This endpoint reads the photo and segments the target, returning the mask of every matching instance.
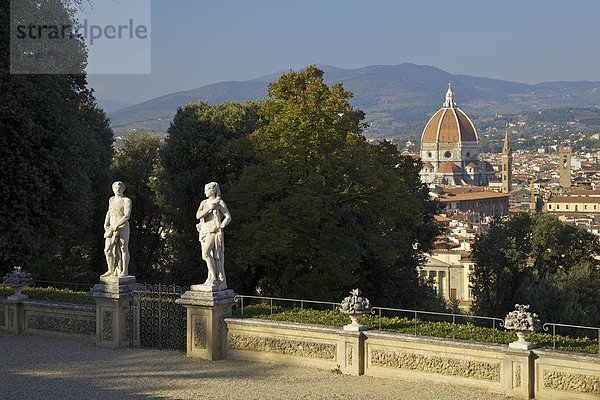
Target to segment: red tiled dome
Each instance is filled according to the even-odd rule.
[[[446,101],[443,107],[432,116],[425,127],[421,139],[421,143],[447,143],[470,142],[478,142],[478,137],[475,128],[466,114],[455,105],[453,98],[453,93],[449,87],[446,97]]]

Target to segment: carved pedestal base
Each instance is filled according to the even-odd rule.
[[[132,296],[132,291],[136,287],[134,275],[125,277],[100,277],[101,283],[94,286],[89,293],[96,301],[96,345],[99,347],[118,348],[129,347],[132,339],[131,335],[132,331],[130,324],[133,320],[130,315],[130,303]]]
[[[357,332],[364,331],[368,330],[368,327],[360,324],[360,322],[364,314],[350,314],[347,316],[349,316],[352,322],[350,324],[343,326],[343,329],[347,331],[352,331]]]
[[[231,310],[234,303],[235,292],[229,289],[217,291],[205,291],[197,289],[206,285],[194,285],[192,290],[187,291],[176,302],[185,306],[187,310],[187,356],[213,360],[226,358],[227,344],[227,331],[224,319],[231,316]]]
[[[530,332],[524,331],[526,332],[520,331],[516,331],[515,333],[517,334],[518,340],[509,344],[509,348],[515,349],[526,350],[537,348],[538,346],[537,344],[526,341],[526,335]]]

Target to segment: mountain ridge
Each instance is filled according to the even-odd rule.
[[[405,136],[407,130],[414,130],[416,125],[424,125],[432,114],[441,107],[448,82],[452,82],[458,105],[469,115],[515,114],[556,107],[577,107],[600,106],[600,82],[590,81],[555,81],[530,84],[462,74],[453,74],[433,66],[404,63],[396,65],[376,65],[347,69],[326,65],[318,65],[324,72],[324,78],[327,83],[342,82],[345,88],[353,92],[355,97],[351,100],[351,104],[365,111],[369,127],[364,134],[377,138],[395,138]],[[268,83],[275,80],[289,69],[244,81],[226,81],[168,94],[109,113],[111,124],[117,134],[125,134],[129,129],[147,130],[165,133],[176,110],[192,101],[205,101],[212,104],[228,101],[242,102],[246,100],[257,100],[266,96]]]

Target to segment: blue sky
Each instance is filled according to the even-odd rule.
[[[293,0],[152,0],[152,73],[148,75],[90,75],[89,80],[99,98],[129,102],[138,102],[169,93],[227,80],[246,80],[284,69],[297,68],[314,63],[352,68],[375,64],[398,64],[406,62],[436,66],[448,72],[533,83],[555,80],[600,80],[600,0],[548,1],[507,0],[499,1],[475,0]]]

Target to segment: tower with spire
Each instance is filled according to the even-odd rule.
[[[511,189],[512,173],[512,151],[510,147],[508,136],[508,130],[506,130],[503,147],[502,156],[502,169],[501,192],[504,193],[510,193]]]

